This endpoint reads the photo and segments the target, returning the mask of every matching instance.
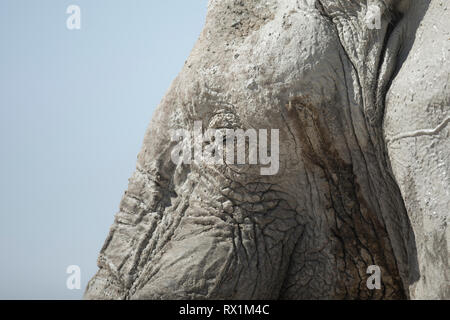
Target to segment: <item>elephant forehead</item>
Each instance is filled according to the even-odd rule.
[[[335,82],[338,77],[336,67],[340,60],[339,52],[340,46],[334,31],[328,23],[316,11],[294,11],[272,21],[251,36],[236,50],[238,55],[229,66],[229,74],[232,91],[237,93],[242,90],[241,102],[246,101],[240,105],[248,112],[258,115],[268,115],[264,111],[270,114],[284,105],[295,97],[308,97],[309,101],[319,105],[330,99],[335,95]]]
[[[321,106],[336,95],[336,84],[341,74],[341,47],[334,27],[313,7],[306,5],[288,7],[274,11],[270,19],[258,28],[241,37],[237,37],[232,42],[225,36],[230,30],[207,27],[203,33],[178,80],[178,92],[186,92],[181,96],[189,100],[183,103],[189,107],[183,109],[190,119],[209,121],[216,113],[234,114],[239,120],[235,122],[247,127],[267,127],[280,121],[280,110],[292,99],[298,97],[308,97],[308,101]]]

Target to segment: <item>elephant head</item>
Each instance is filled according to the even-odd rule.
[[[89,284],[85,294],[86,299],[392,299],[435,297],[450,297],[447,284],[448,259],[446,222],[449,206],[449,144],[447,127],[450,95],[448,55],[449,51],[450,9],[445,1],[373,0],[210,0],[205,26],[190,56],[156,111],[145,137],[136,168],[98,260],[99,270]],[[239,156],[248,151],[244,162],[212,162],[198,156],[174,162],[174,155],[181,151],[191,156],[191,148],[206,148],[208,144],[221,145],[224,153]],[[240,130],[248,134],[244,149],[233,148],[235,139],[226,135],[181,147],[176,131],[203,135],[210,129],[226,132]],[[382,285],[380,291],[367,288],[367,268],[374,265],[381,269]],[[254,161],[250,161],[252,131],[259,142]],[[272,162],[263,161],[262,152],[267,146]]]

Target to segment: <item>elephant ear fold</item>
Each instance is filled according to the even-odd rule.
[[[424,299],[450,299],[447,276],[442,270],[448,270],[448,234],[447,225],[450,202],[448,191],[450,187],[449,169],[450,149],[450,85],[450,33],[450,6],[448,2],[436,1],[414,1],[404,16],[406,25],[397,64],[397,70],[386,96],[386,103],[384,119],[384,133],[389,157],[395,178],[400,188],[413,229],[415,238],[410,236],[409,251],[410,261],[415,262],[410,264],[410,290],[411,298]],[[416,246],[417,257],[412,254]]]

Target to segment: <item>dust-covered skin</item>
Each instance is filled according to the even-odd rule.
[[[427,274],[429,257],[416,250],[419,229],[412,228],[409,217],[422,214],[410,205],[407,189],[398,181],[398,171],[391,171],[390,158],[397,156],[387,146],[383,129],[383,119],[386,112],[403,106],[394,101],[385,106],[385,97],[399,69],[399,52],[403,51],[407,62],[406,39],[414,38],[426,7],[401,1],[292,0],[210,0],[205,27],[188,60],[156,111],[145,137],[135,173],[132,177],[98,261],[99,271],[90,282],[84,297],[88,299],[398,299],[426,297],[434,289],[449,297],[441,283],[446,275]],[[193,130],[195,121],[201,121],[204,129],[279,129],[279,169],[277,175],[261,176],[261,165],[214,165],[195,160],[190,164],[175,164],[170,158],[176,142],[171,139],[175,129]],[[369,265],[378,265],[382,271],[382,290],[369,290],[366,284]],[[366,21],[367,5],[377,5],[383,13],[381,29],[369,29]],[[436,277],[422,290],[414,289],[428,277]],[[448,253],[441,252],[447,243],[440,241],[435,249],[447,259]],[[448,6],[441,1],[431,1],[438,11]],[[448,67],[440,63],[441,72],[448,77]],[[445,238],[446,226],[436,236]],[[414,191],[421,200],[424,190]],[[416,170],[406,171],[414,176]],[[448,193],[440,196],[449,199]]]

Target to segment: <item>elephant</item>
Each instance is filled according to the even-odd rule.
[[[301,300],[362,299],[450,299],[447,222],[450,205],[449,139],[450,99],[450,4],[440,0],[209,0],[205,25],[189,57],[155,112],[145,136],[134,173],[98,259],[98,271],[86,288],[84,299],[144,300],[261,299]],[[270,145],[270,153],[278,155],[278,171],[269,175],[260,174],[267,163],[214,163],[195,160],[187,162],[173,161],[173,153],[181,141],[172,137],[176,130],[195,131],[194,124],[201,124],[202,128],[220,130],[278,130],[278,146]],[[381,286],[370,289],[367,270],[374,266],[380,269]],[[229,147],[226,136],[224,149]]]

